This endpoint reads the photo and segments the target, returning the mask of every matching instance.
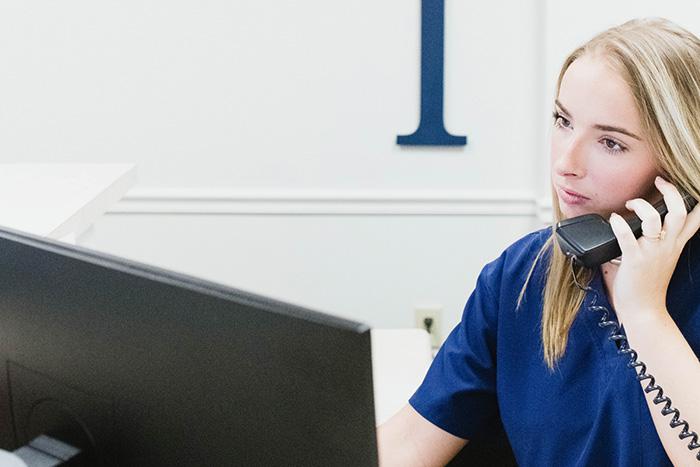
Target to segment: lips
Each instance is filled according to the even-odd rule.
[[[585,199],[589,199],[589,198],[577,192],[567,189],[560,187],[561,190],[567,193],[572,196],[574,196]]]

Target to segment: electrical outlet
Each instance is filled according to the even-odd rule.
[[[430,334],[431,342],[431,346],[435,348],[439,347],[441,340],[441,330],[442,322],[441,320],[442,306],[420,306],[415,308],[415,326],[421,329],[425,329]]]

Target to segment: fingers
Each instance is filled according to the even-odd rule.
[[[667,232],[667,236],[674,239],[678,237],[683,230],[686,222],[687,213],[682,196],[674,185],[660,177],[655,178],[655,184],[657,188],[663,195],[668,211],[664,219],[664,228]]]
[[[621,216],[616,213],[612,213],[609,222],[612,229],[618,241],[621,251],[623,257],[629,257],[636,252],[639,246],[636,238],[629,225]]]
[[[684,244],[690,240],[700,228],[700,203],[695,206],[687,216],[685,224],[679,236],[679,240]]]
[[[662,194],[668,211],[663,221],[663,225],[659,214],[650,203],[643,199],[639,198],[627,201],[625,205],[628,209],[635,212],[642,222],[642,232],[646,235],[654,237],[661,232],[662,228],[666,231],[666,238],[673,241],[682,248],[687,242],[700,228],[700,202],[689,214],[686,210],[685,203],[679,191],[674,185],[658,176],[655,180],[655,185]],[[619,214],[613,213],[610,218],[610,225],[617,238],[623,254],[637,251],[639,244],[627,222]]]
[[[662,231],[662,223],[659,213],[650,203],[643,199],[637,198],[626,202],[625,206],[629,209],[635,212],[642,221],[641,225],[643,234],[652,237],[656,236]]]

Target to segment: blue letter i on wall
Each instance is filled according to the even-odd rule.
[[[449,134],[444,126],[443,109],[444,89],[443,85],[444,75],[444,0],[422,0],[421,33],[421,96],[420,121],[418,129],[412,135],[401,135],[397,137],[397,144],[404,145],[459,146],[468,144],[466,136],[457,136]]]

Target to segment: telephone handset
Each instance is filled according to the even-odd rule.
[[[594,268],[619,256],[621,252],[618,242],[609,223],[598,214],[586,214],[558,222],[556,228],[557,240],[562,250],[567,257],[573,257],[576,263],[589,268]],[[637,239],[642,235],[641,219],[633,213],[625,218]],[[662,222],[668,211],[663,199],[652,205],[660,214]],[[688,194],[684,194],[683,197],[688,213],[698,202]]]
[[[680,418],[680,411],[672,406],[672,401],[659,385],[655,383],[655,378],[648,372],[645,364],[637,359],[637,352],[629,347],[626,336],[618,322],[609,317],[609,310],[603,305],[598,303],[599,295],[595,289],[580,284],[577,279],[574,263],[590,268],[594,268],[621,255],[620,247],[609,223],[598,214],[587,214],[558,222],[556,228],[557,242],[565,255],[569,258],[574,282],[581,289],[594,294],[588,308],[603,313],[598,325],[602,328],[610,327],[609,340],[616,343],[619,355],[629,355],[627,366],[634,369],[638,381],[650,380],[644,389],[645,393],[658,391],[653,400],[655,405],[665,403],[660,412],[664,415],[674,414],[669,424],[671,428],[683,427],[677,437],[681,439],[691,438],[686,447],[690,450],[700,449],[699,435],[691,430],[688,423]],[[625,217],[636,238],[642,235],[641,220],[635,213]],[[652,205],[660,214],[662,222],[668,211],[665,202],[662,200]],[[689,195],[681,192],[688,213],[698,202]],[[695,457],[700,462],[700,450]],[[640,368],[638,374],[636,368]]]

